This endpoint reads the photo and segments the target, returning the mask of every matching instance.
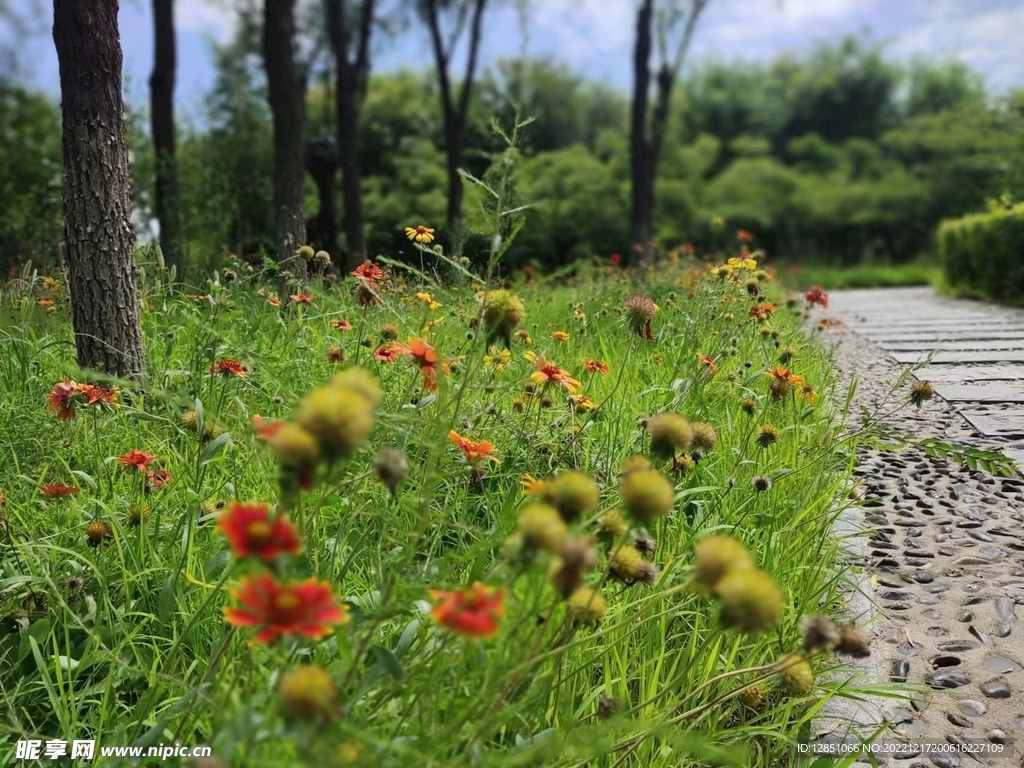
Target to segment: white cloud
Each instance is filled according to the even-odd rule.
[[[237,16],[228,0],[178,0],[175,4],[175,20],[178,30],[207,34],[222,42],[226,41],[234,27]]]

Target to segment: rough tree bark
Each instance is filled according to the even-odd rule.
[[[106,374],[139,379],[145,372],[136,265],[134,259],[135,232],[132,224],[128,156],[123,118],[122,61],[117,15],[118,0],[54,0],[53,36],[58,57],[62,101],[63,199],[66,244],[69,263],[72,316],[79,366]]]
[[[431,36],[437,72],[445,135],[448,186],[447,227],[451,250],[456,257],[461,246],[460,230],[463,195],[462,179],[458,172],[462,159],[468,113],[482,31],[482,19],[487,0],[464,0],[472,10],[465,76],[459,98],[455,102],[449,70],[450,61],[462,26],[459,22],[446,50],[441,36],[438,0],[425,0],[424,8]]]
[[[352,270],[366,259],[366,252],[362,211],[359,112],[365,90],[369,67],[369,44],[373,26],[375,0],[362,0],[357,38],[353,42],[349,26],[347,0],[326,0],[330,40],[335,59],[338,138],[338,158],[342,173],[344,222],[347,250],[346,272]]]
[[[153,0],[155,47],[154,67],[150,79],[151,130],[156,162],[155,171],[155,210],[160,228],[160,244],[167,267],[177,267],[179,279],[183,268],[181,251],[175,149],[174,97],[176,66],[176,46],[173,8],[175,0]]]
[[[338,248],[338,225],[336,215],[335,190],[334,179],[339,166],[337,150],[332,140],[318,139],[306,143],[306,168],[317,187],[319,206],[316,216],[307,222],[307,238],[316,249],[324,249],[334,257]]]
[[[656,80],[656,96],[654,108],[648,121],[651,73],[649,66],[652,50],[652,28],[654,13],[654,0],[642,0],[637,11],[637,32],[633,58],[634,84],[631,108],[631,138],[632,188],[631,231],[633,247],[630,256],[630,262],[633,266],[653,264],[653,218],[655,203],[655,185],[658,166],[661,156],[674,86],[685,59],[698,19],[710,0],[690,0],[689,10],[674,59],[670,62],[664,49]],[[669,15],[672,21],[664,22],[670,27],[682,16],[677,12]],[[660,38],[663,47],[669,30],[662,27]]]
[[[303,212],[305,144],[305,89],[295,57],[295,0],[265,0],[262,51],[268,83],[268,98],[272,114],[274,158],[273,165],[273,180],[278,263],[303,283],[308,279],[308,264],[295,256],[297,249],[305,243],[305,222]]]

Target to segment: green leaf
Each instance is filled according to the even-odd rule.
[[[158,601],[158,615],[162,623],[166,623],[176,605],[176,599],[177,573],[175,573],[165,579],[162,586]]]
[[[404,676],[404,668],[396,655],[386,648],[380,645],[374,645],[369,648],[380,665],[390,676],[396,680],[401,680]]]
[[[201,467],[207,465],[229,445],[231,440],[231,433],[225,432],[210,442],[204,449],[199,459],[199,464]]]

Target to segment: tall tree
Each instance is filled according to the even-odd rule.
[[[296,256],[297,249],[305,243],[305,222],[303,214],[305,144],[305,85],[295,56],[295,0],[265,0],[262,47],[268,85],[268,99],[272,114],[274,155],[274,171],[273,176],[276,238],[279,264],[293,273],[301,283],[308,278],[308,265]]]
[[[155,211],[160,229],[160,245],[167,265],[176,267],[180,274],[183,267],[181,254],[175,147],[174,98],[176,67],[176,47],[174,13],[174,0],[153,0],[155,47],[154,67],[149,81],[151,129],[155,158]]]
[[[131,219],[131,205],[122,90],[122,58],[117,17],[118,0],[54,0],[53,36],[58,56],[62,106],[63,180],[65,235],[70,271],[72,316],[79,366],[118,376],[141,377],[145,371],[134,253],[135,234]]]
[[[656,175],[664,140],[673,90],[694,33],[698,19],[710,0],[663,0],[657,16],[657,27],[655,31],[655,0],[641,0],[637,13],[637,33],[633,58],[634,80],[631,121],[632,192],[631,227],[633,246],[630,261],[634,264],[649,264],[653,262],[653,221]],[[659,55],[654,111],[649,110],[651,83],[650,61],[656,35]],[[671,38],[677,38],[674,54],[670,56],[669,47]]]
[[[358,5],[358,25],[356,31],[351,29],[350,10],[347,0],[326,0],[326,4],[330,41],[335,60],[335,84],[338,139],[338,157],[342,173],[344,214],[348,269],[352,269],[365,259],[366,248],[363,230],[361,151],[359,123],[359,109],[365,94],[369,65],[369,44],[374,22],[375,0],[363,0]]]
[[[463,195],[463,184],[459,172],[466,135],[466,127],[482,32],[482,20],[487,0],[421,0],[420,8],[430,30],[443,117],[446,151],[448,186],[447,227],[451,250],[456,256],[461,248],[461,235],[460,231]],[[456,99],[450,73],[451,61],[464,29],[467,17],[471,17],[466,56],[466,67],[461,90]],[[447,46],[442,37],[441,22],[441,10],[449,11],[455,16]]]

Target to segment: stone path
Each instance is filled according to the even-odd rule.
[[[996,477],[926,456],[921,450],[895,451],[870,448],[859,457],[863,526],[870,530],[864,554],[875,580],[874,657],[893,682],[905,682],[909,701],[889,701],[886,714],[893,731],[908,738],[955,743],[966,739],[1013,745],[1013,757],[960,753],[905,754],[882,765],[915,767],[1024,766],[1024,624],[1017,621],[1024,612],[1024,479]],[[892,396],[890,386],[907,366],[933,354],[932,364],[916,371],[917,378],[932,381],[939,396],[919,410],[909,406],[886,418],[890,425],[904,433],[999,451],[1024,462],[1024,312],[937,297],[929,288],[834,292],[829,314],[845,321],[837,346],[838,374],[846,383],[855,376],[860,383],[854,407],[892,412],[906,396],[908,385]]]

